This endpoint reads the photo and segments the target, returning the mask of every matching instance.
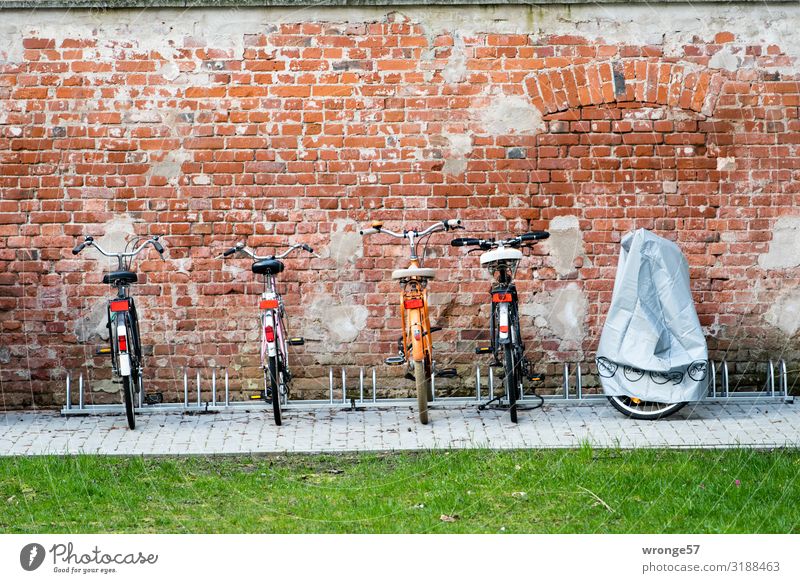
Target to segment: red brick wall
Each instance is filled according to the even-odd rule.
[[[418,226],[458,216],[476,236],[549,228],[556,216],[576,217],[579,230],[567,231],[561,247],[543,243],[520,270],[520,293],[529,306],[523,323],[530,351],[542,363],[592,359],[611,293],[620,237],[631,228],[645,227],[678,242],[690,260],[695,301],[714,356],[743,361],[781,354],[797,358],[797,346],[767,312],[797,286],[800,272],[791,259],[785,268],[766,262],[779,217],[796,214],[800,160],[800,95],[794,61],[781,46],[748,42],[725,30],[707,31],[674,53],[657,44],[611,43],[575,35],[432,33],[423,24],[397,16],[366,22],[322,22],[300,12],[301,22],[287,22],[238,38],[238,49],[191,37],[163,50],[87,28],[63,38],[26,35],[14,49],[17,59],[0,60],[0,406],[52,405],[62,399],[64,371],[90,367],[98,380],[108,376],[104,362],[92,356],[99,340],[78,341],[77,321],[99,322],[90,311],[110,293],[100,282],[103,264],[91,250],[74,259],[70,252],[80,236],[111,231],[165,235],[169,258],[163,263],[150,254],[137,263],[142,283],[135,287],[145,344],[152,347],[151,372],[166,387],[176,387],[176,371],[185,366],[232,365],[245,377],[258,378],[254,320],[258,288],[242,259],[230,262],[242,271],[223,266],[219,253],[240,239],[264,252],[289,240],[310,242],[324,258],[293,257],[282,279],[294,329],[315,339],[298,352],[298,377],[326,377],[328,364],[377,364],[393,352],[397,331],[396,285],[387,277],[408,255],[396,242],[373,238],[362,248],[353,230],[372,219],[383,219],[389,227]],[[448,235],[433,238],[429,265],[441,269],[431,288],[435,323],[446,326],[437,345],[440,360],[471,367],[475,339],[484,334],[487,283],[475,257],[446,246]],[[736,71],[708,66],[718,51],[730,51],[740,60]],[[324,327],[331,316],[353,329],[341,335]],[[566,307],[558,298],[563,289],[572,293]]]

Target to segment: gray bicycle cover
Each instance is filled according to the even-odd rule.
[[[707,344],[696,313],[690,290],[688,263],[677,245],[644,229],[640,229],[623,237],[611,303],[598,347],[596,364],[605,395],[635,397],[647,401],[670,403],[699,400],[705,395],[708,385]]]

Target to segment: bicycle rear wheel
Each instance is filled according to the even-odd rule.
[[[134,388],[135,384],[134,377],[134,371],[131,371],[131,375],[122,377],[123,390],[125,410],[129,429],[135,429],[134,393]]]
[[[279,426],[282,424],[280,397],[279,368],[277,356],[270,356],[268,364],[269,385],[271,393],[271,399],[275,423]]]
[[[510,345],[506,345],[504,349],[505,357],[505,387],[506,395],[509,401],[511,422],[518,423],[517,407],[518,393],[518,374],[517,365],[514,354],[514,348]]]
[[[428,411],[428,391],[429,377],[427,377],[425,371],[426,367],[424,361],[414,361],[414,373],[416,386],[420,423],[427,424],[429,420]]]
[[[623,414],[633,419],[646,420],[658,420],[673,414],[683,408],[688,402],[668,403],[661,403],[649,401],[644,401],[626,396],[608,396],[609,401],[613,407]]]

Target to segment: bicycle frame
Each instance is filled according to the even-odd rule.
[[[423,280],[412,279],[404,283],[401,295],[400,310],[401,314],[403,351],[407,361],[419,361],[432,354],[431,330],[427,297],[427,282]],[[418,267],[417,261],[412,261],[410,268]]]
[[[88,246],[95,247],[102,255],[116,258],[118,263],[118,271],[109,273],[103,280],[117,288],[116,298],[107,301],[107,326],[112,369],[113,374],[121,378],[126,415],[130,429],[135,429],[135,412],[134,395],[139,392],[140,398],[144,397],[142,382],[143,360],[137,313],[134,300],[129,294],[129,285],[137,280],[136,274],[129,271],[131,260],[149,245],[153,246],[163,258],[164,249],[159,242],[159,237],[155,236],[147,240],[143,244],[129,252],[110,253],[97,244],[92,236],[88,236],[71,251],[75,256]],[[129,260],[126,267],[125,259]]]

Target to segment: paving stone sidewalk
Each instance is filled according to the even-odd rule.
[[[547,404],[543,409],[521,412],[519,424],[511,424],[507,412],[492,410],[479,412],[475,407],[433,409],[429,426],[419,425],[413,410],[407,407],[354,411],[327,409],[285,411],[284,425],[276,428],[268,411],[238,411],[210,414],[152,413],[137,415],[137,430],[129,431],[122,415],[63,417],[55,412],[36,413],[24,412],[0,413],[0,456],[93,453],[116,455],[159,455],[408,450],[443,448],[574,448],[588,442],[597,447],[635,448],[639,447],[704,448],[748,447],[765,448],[800,446],[800,404],[740,402],[689,406],[671,418],[653,422],[630,420],[620,415],[606,402],[590,404]]]

